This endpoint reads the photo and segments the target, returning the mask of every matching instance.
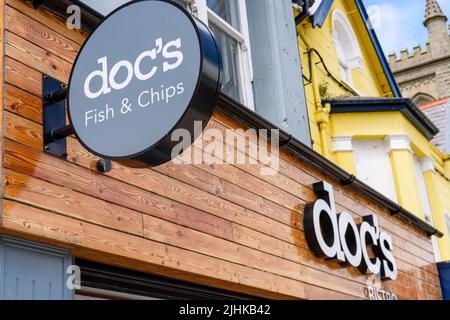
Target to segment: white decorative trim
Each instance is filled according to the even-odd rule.
[[[396,135],[392,135],[386,136],[385,140],[387,144],[387,149],[388,153],[392,152],[393,151],[397,151],[406,150],[412,152],[411,145],[411,139],[408,135],[404,134],[394,134]]]
[[[348,64],[351,70],[352,69],[357,69],[362,70],[363,66],[363,60],[361,56],[356,56],[348,59]]]
[[[354,151],[353,144],[353,136],[349,135],[339,135],[333,137],[333,151],[336,152],[352,152]]]
[[[420,160],[422,167],[422,172],[424,173],[431,172],[435,172],[435,170],[434,161],[432,157],[426,156],[428,157],[425,157]]]
[[[362,70],[362,61],[363,63],[362,55],[359,43],[351,24],[347,17],[345,13],[339,9],[335,9],[333,12],[332,19],[333,26],[332,27],[332,32],[333,43],[336,48],[340,48],[343,53],[347,53],[345,57],[339,57],[340,60],[344,60],[347,65],[352,69],[357,68]],[[345,34],[350,42],[344,44],[339,42],[338,35],[336,28],[337,25],[340,25],[344,30]],[[348,52],[349,49],[352,52]]]

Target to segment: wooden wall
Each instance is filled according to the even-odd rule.
[[[113,164],[113,172],[103,175],[95,171],[96,157],[90,154],[72,137],[68,139],[69,155],[65,161],[43,153],[42,124],[42,75],[46,74],[67,83],[73,61],[86,36],[83,32],[66,30],[65,22],[42,9],[36,10],[25,0],[4,0],[5,43],[4,100],[2,111],[4,132],[3,142],[3,195],[1,232],[70,248],[74,256],[137,270],[268,298],[344,299],[365,299],[368,278],[352,268],[341,268],[338,264],[315,258],[307,247],[302,229],[302,210],[306,202],[315,200],[311,184],[327,178],[287,153],[281,154],[280,173],[273,176],[261,176],[258,170],[264,165],[249,166],[166,165],[153,169],[132,169]],[[356,217],[375,213],[379,215],[382,228],[393,236],[394,252],[400,270],[398,281],[383,283],[385,289],[395,292],[401,299],[440,299],[441,293],[430,240],[423,234],[364,199],[350,189],[344,189],[331,181],[335,185],[338,209],[351,212]],[[209,126],[222,130],[243,126],[217,111]]]

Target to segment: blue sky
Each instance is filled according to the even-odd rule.
[[[426,0],[364,0],[364,1],[370,12],[381,13],[374,16],[378,16],[380,22],[376,30],[386,54],[395,51],[399,53],[402,48],[407,48],[411,50],[414,44],[420,44],[424,46],[427,40],[427,33],[423,23],[425,12],[425,6]],[[450,18],[450,0],[438,0],[445,14]],[[371,8],[370,6],[377,6]]]

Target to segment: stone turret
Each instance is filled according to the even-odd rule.
[[[438,17],[442,18],[446,20],[448,20],[446,16],[443,12],[438,3],[437,0],[427,0],[426,5],[426,9],[424,25],[427,26],[427,22],[431,19]]]
[[[429,39],[431,54],[434,58],[442,56],[450,53],[450,47],[449,36],[447,26],[447,16],[443,12],[438,3],[437,0],[427,0],[426,5],[426,12],[425,17],[424,24],[428,30]]]
[[[431,62],[432,60],[450,55],[450,40],[447,25],[447,17],[444,13],[436,0],[426,0],[426,8],[424,24],[428,31],[428,40],[425,48],[418,45],[414,46],[411,51],[404,47],[399,56],[394,52],[389,54],[389,62],[393,71],[401,70],[419,65],[424,63]]]

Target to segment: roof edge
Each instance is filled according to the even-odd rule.
[[[415,105],[411,99],[405,98],[353,98],[351,99],[330,99],[322,100],[323,104],[327,103],[331,105],[331,113],[356,113],[371,112],[394,111],[401,111],[411,123],[423,134],[431,141],[439,132],[439,130],[425,114]]]
[[[392,91],[394,97],[398,98],[402,97],[400,90],[390,67],[375,31],[371,26],[370,19],[364,4],[362,0],[355,0],[355,3],[362,17],[365,26],[374,46],[377,55],[382,66],[384,72]]]
[[[449,98],[445,98],[438,100],[427,103],[420,106],[421,111],[422,110],[426,110],[434,107],[439,106],[446,104],[449,100]]]

